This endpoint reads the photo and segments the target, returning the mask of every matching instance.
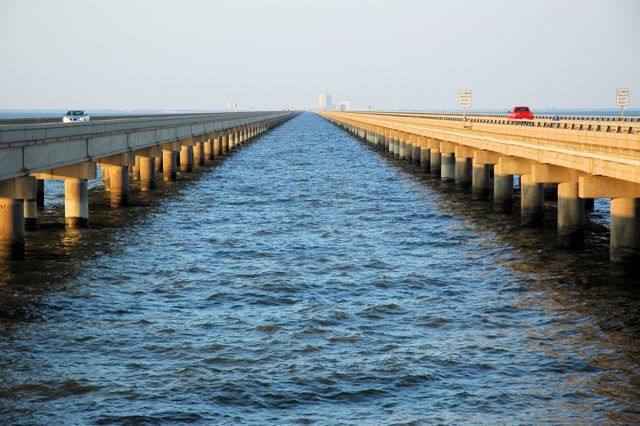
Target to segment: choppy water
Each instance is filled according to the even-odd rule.
[[[69,233],[55,223],[63,223],[62,198],[50,197],[41,218],[43,230],[27,234],[27,261],[0,266],[0,422],[5,423],[320,423],[477,423],[640,422],[640,333],[638,289],[608,278],[606,209],[601,206],[589,217],[589,250],[581,253],[556,252],[553,208],[549,208],[545,230],[521,230],[518,217],[493,215],[487,203],[471,202],[469,194],[454,194],[414,168],[374,151],[313,114],[304,114],[280,126],[211,167],[148,194],[133,193],[132,207],[112,210],[98,184],[90,193],[92,229]],[[48,196],[60,188],[48,183]]]

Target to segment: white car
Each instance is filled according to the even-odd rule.
[[[89,114],[84,111],[80,110],[70,110],[72,111],[67,111],[63,118],[63,123],[76,122],[89,122],[90,118]]]

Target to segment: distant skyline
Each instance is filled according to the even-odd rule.
[[[473,110],[501,110],[520,103],[536,109],[563,108],[615,108],[615,89],[630,88],[630,109],[640,108],[640,58],[636,47],[640,37],[640,1],[542,0],[533,2],[493,1],[375,1],[249,0],[237,2],[196,0],[80,1],[0,0],[0,109],[105,109],[224,110],[232,98],[240,110],[317,106],[319,93],[331,93],[335,99],[350,99],[352,109],[457,109],[457,90],[473,90]]]

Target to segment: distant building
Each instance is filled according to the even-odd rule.
[[[337,107],[337,110],[343,111],[347,111],[350,110],[350,101],[346,100],[342,101],[340,101]]]
[[[331,109],[332,107],[332,95],[323,93],[319,95],[319,108],[322,109]]]

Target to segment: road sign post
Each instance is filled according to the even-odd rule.
[[[616,89],[616,105],[621,107],[621,116],[624,116],[624,106],[628,106],[629,104],[629,89],[627,88]]]
[[[463,123],[467,124],[466,123],[466,108],[471,106],[472,93],[471,90],[459,90],[458,93],[458,106],[462,108],[463,108]]]

